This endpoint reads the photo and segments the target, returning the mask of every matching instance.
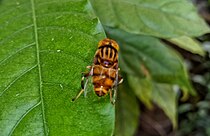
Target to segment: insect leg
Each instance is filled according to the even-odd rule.
[[[115,104],[115,100],[113,98],[112,94],[112,90],[109,91],[110,97],[110,102],[114,105]]]
[[[77,93],[76,97],[75,97],[71,100],[74,101],[80,97],[80,96],[84,91],[84,84],[85,74],[82,78],[81,83],[81,88],[82,88],[78,94]]]
[[[84,92],[84,89],[80,89],[82,90],[75,96],[77,97],[72,98],[72,101],[74,101],[78,99],[80,95]]]
[[[118,80],[119,76],[118,75],[118,71],[117,74],[114,84],[113,88],[110,90],[110,100],[113,105],[114,105],[117,97],[117,87],[119,83]],[[112,92],[113,90],[113,94],[112,96]]]
[[[114,105],[117,98],[117,88],[112,88],[111,92],[110,90],[110,96],[111,94],[110,99],[111,103]],[[112,92],[113,90],[113,94],[112,96]]]
[[[86,79],[87,80],[90,75],[90,73],[82,73],[83,75],[81,81],[81,88],[84,89],[86,85],[86,83],[84,83],[85,77]]]
[[[117,76],[118,74],[117,78],[117,85],[121,84],[123,81],[123,80],[122,76],[118,75],[119,72],[120,70],[119,66],[118,69]]]
[[[118,81],[117,85],[120,85],[123,81],[123,80],[122,76],[118,75]]]
[[[77,96],[73,98],[72,101],[74,101],[78,99],[83,92],[85,92],[85,89],[88,81],[88,77],[91,76],[92,76],[92,68],[91,71],[87,73],[82,73],[83,75],[81,81],[81,88],[82,88],[80,92],[76,95]],[[84,81],[86,78],[86,82],[84,85]]]
[[[118,85],[119,85],[123,82],[123,78],[119,75],[118,76],[116,79],[116,81],[114,87],[112,88],[113,92],[112,104],[114,104],[117,98],[117,89]],[[110,90],[110,92],[111,92],[111,91]],[[111,100],[111,99],[110,98],[110,100]]]
[[[118,75],[119,68],[118,67],[117,75],[115,80],[114,85],[111,91],[110,92],[110,100],[112,104],[114,104],[117,98],[117,89],[118,85],[122,83],[123,81],[123,80],[122,76]],[[113,97],[112,94],[112,90],[113,92]]]

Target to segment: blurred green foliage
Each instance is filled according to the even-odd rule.
[[[189,94],[194,95],[195,91],[192,86],[189,77],[184,61],[180,54],[167,45],[168,42],[190,52],[203,56],[206,54],[201,47],[201,44],[191,36],[199,36],[205,33],[209,32],[209,28],[204,21],[197,13],[196,9],[190,1],[176,0],[158,0],[154,1],[144,0],[134,0],[130,1],[122,0],[112,0],[107,1],[99,0],[90,0],[97,16],[98,16],[104,27],[108,37],[116,40],[120,45],[120,62],[121,72],[124,73],[124,78],[128,79],[128,84],[123,84],[118,93],[120,94],[125,90],[121,88],[127,88],[135,94],[137,99],[141,101],[147,108],[151,109],[154,103],[160,107],[170,119],[172,122],[175,129],[177,126],[177,107],[179,91],[181,89],[183,93],[182,100],[187,100]],[[121,106],[116,113],[116,127],[121,128],[122,132],[116,130],[116,135],[133,135],[135,132],[132,125],[128,123],[138,122],[137,117],[133,117],[133,111],[129,108]],[[129,110],[131,115],[124,118],[123,114],[125,110]],[[166,39],[167,43],[161,41],[161,39]],[[136,106],[130,105],[134,111]],[[124,127],[123,124],[127,124],[127,127]]]
[[[71,1],[61,0],[5,0],[1,0],[0,5],[0,136],[16,135],[23,136],[64,135],[78,136],[78,134],[83,135],[102,135],[107,136],[112,135],[114,130],[115,114],[115,108],[110,102],[109,97],[99,99],[94,93],[90,93],[86,99],[82,95],[79,100],[73,103],[71,100],[77,93],[80,89],[81,73],[86,70],[86,66],[91,65],[93,57],[99,41],[106,37],[101,25],[97,18],[93,13],[90,3],[86,0]]]
[[[179,107],[179,117],[180,115],[179,123],[180,125],[177,131],[177,135],[181,136],[185,135],[202,136],[209,136],[210,134],[210,44],[209,42],[210,38],[208,35],[206,40],[209,40],[203,42],[203,46],[206,53],[206,55],[203,59],[198,59],[200,58],[195,56],[199,61],[198,65],[194,67],[192,65],[190,69],[194,70],[195,69],[199,69],[195,72],[192,71],[192,80],[197,88],[198,92],[199,90],[198,96],[191,98],[191,101],[189,101],[185,103],[181,103]]]

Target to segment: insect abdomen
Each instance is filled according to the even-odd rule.
[[[107,94],[109,89],[107,89],[103,87],[102,88],[100,87],[96,88],[95,86],[94,89],[94,90],[98,97],[99,96],[100,97],[106,95]]]
[[[109,91],[113,86],[115,79],[116,75],[116,71],[115,70],[103,68],[103,67],[99,65],[95,65],[93,69],[93,73],[92,80],[94,87],[95,92],[98,96],[102,96],[108,93]]]
[[[93,76],[93,81],[95,93],[99,96],[102,96],[108,93],[109,89],[111,89],[113,85],[114,81],[108,77],[104,76],[106,75],[100,76],[99,76],[95,75],[97,76]]]

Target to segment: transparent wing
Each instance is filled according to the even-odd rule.
[[[112,91],[113,91],[113,102],[115,102],[117,98],[117,94],[118,84],[118,71],[117,69],[116,76],[114,84]]]
[[[86,97],[89,92],[91,92],[91,91],[93,88],[92,81],[91,83],[92,79],[93,72],[93,68],[92,66],[90,73],[90,74],[86,79],[84,86],[84,96]]]

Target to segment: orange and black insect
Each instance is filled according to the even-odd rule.
[[[75,98],[72,99],[72,101],[76,100],[82,93],[86,91],[87,81],[88,83],[88,79],[91,75],[92,79],[92,83],[94,86],[94,90],[96,94],[100,97],[105,95],[109,93],[110,95],[110,99],[111,103],[114,103],[115,101],[117,86],[118,85],[123,81],[122,77],[118,75],[119,70],[118,65],[118,57],[119,45],[113,40],[107,38],[105,39],[100,41],[98,45],[98,48],[96,52],[94,57],[94,61],[92,66],[86,66],[91,70],[88,72],[83,74],[83,76],[81,82],[81,87],[82,89]],[[84,80],[86,79],[86,81],[84,84]],[[112,95],[113,92],[113,97]]]

